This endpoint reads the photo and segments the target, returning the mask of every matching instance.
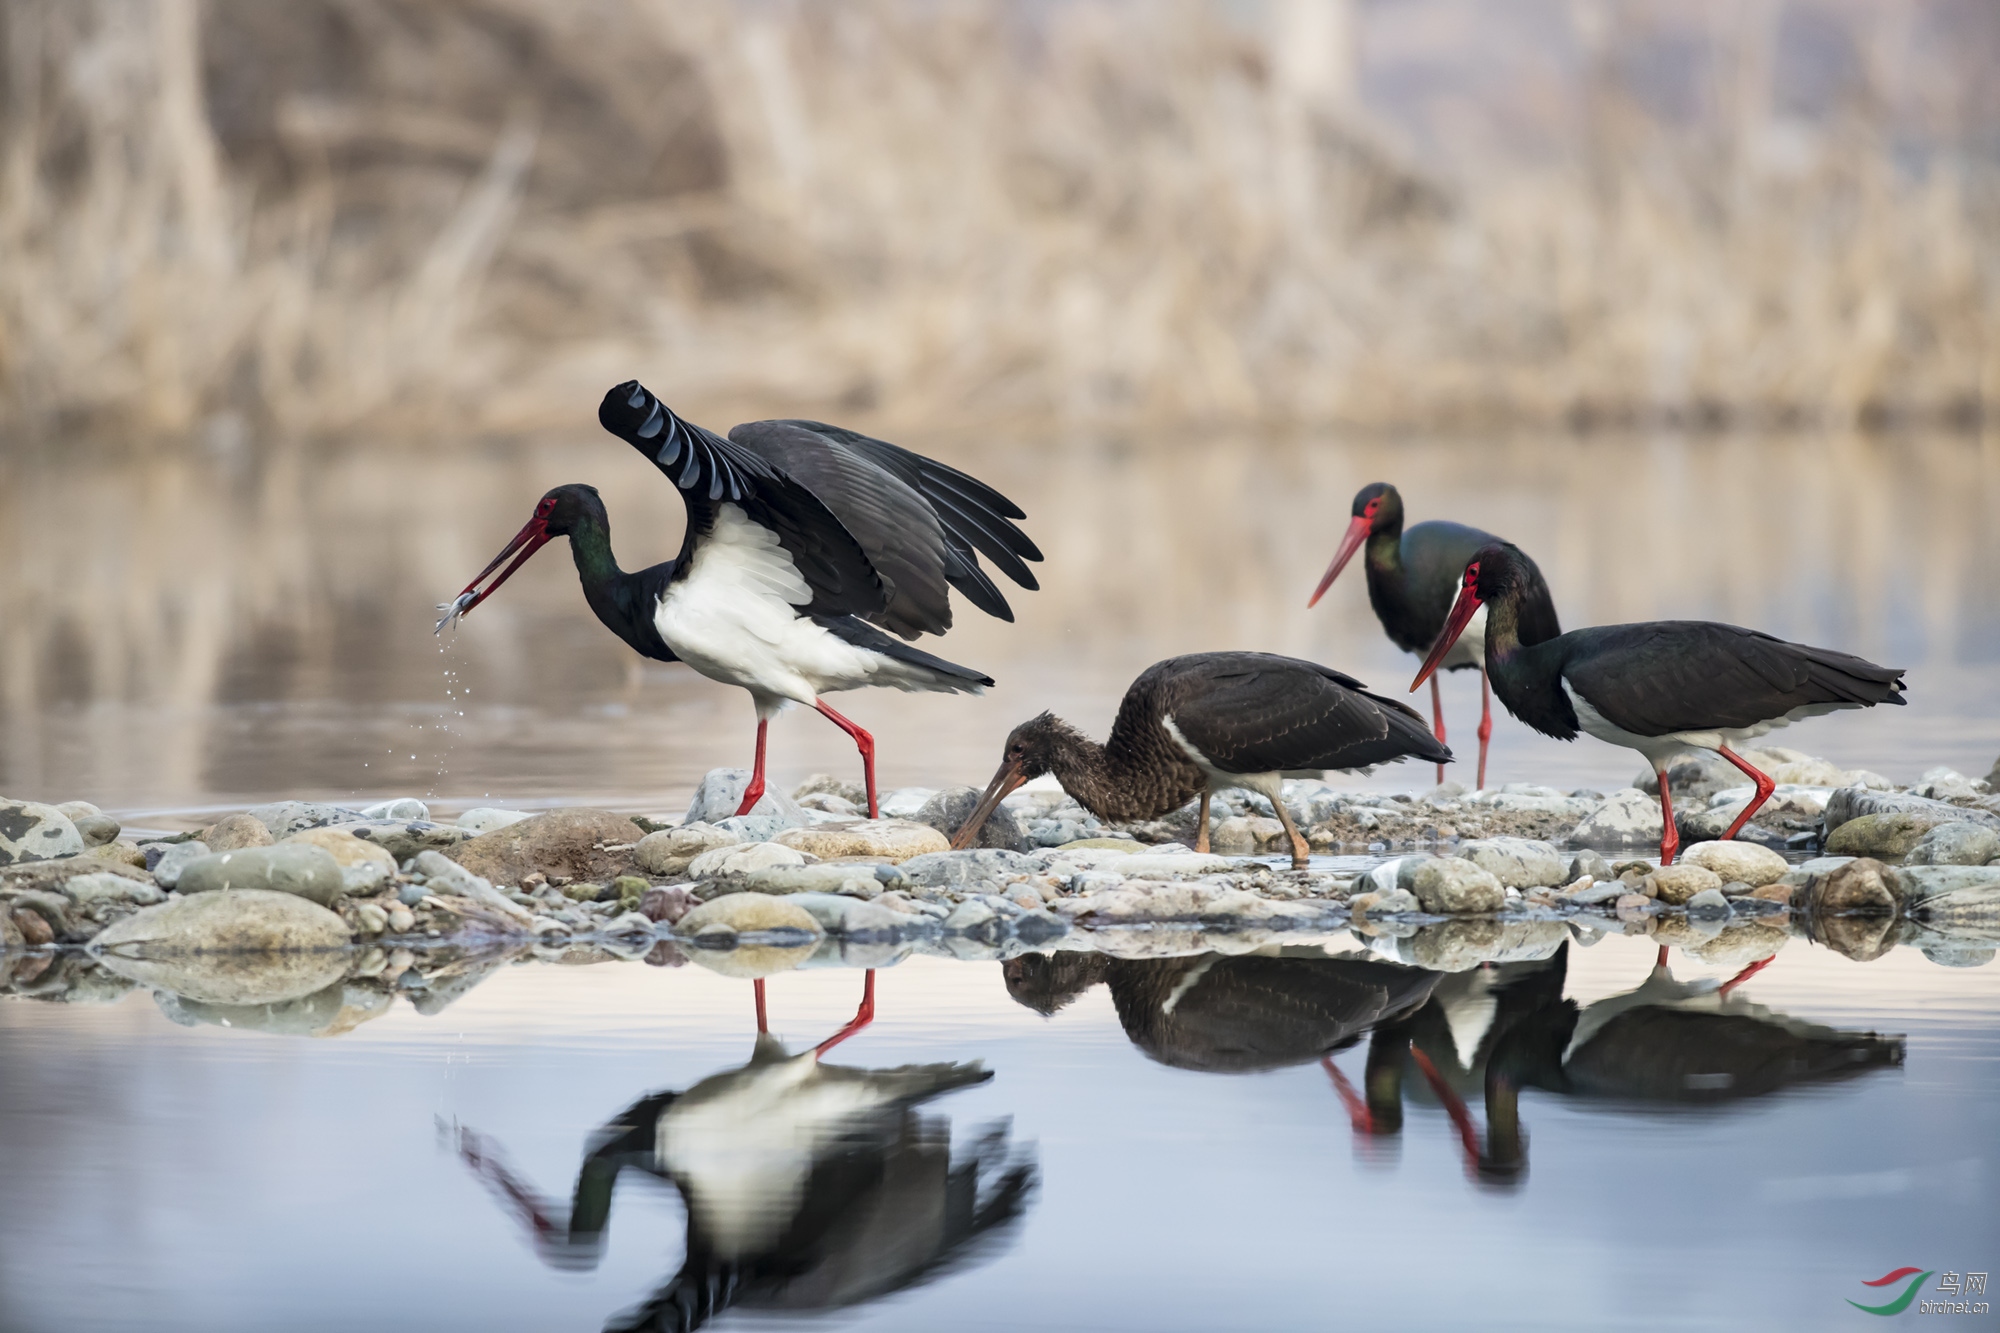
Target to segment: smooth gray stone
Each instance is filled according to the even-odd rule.
[[[176,889],[182,871],[191,863],[212,854],[206,843],[196,840],[167,846],[155,862],[151,872],[157,885],[166,889]]]
[[[922,928],[923,922],[874,903],[844,895],[820,892],[802,892],[789,895],[788,901],[808,912],[824,931],[842,935],[892,935],[909,928]]]
[[[427,851],[443,851],[464,842],[474,835],[465,829],[420,821],[398,822],[369,821],[336,825],[340,829],[366,841],[371,841],[389,851],[399,864]]]
[[[0,798],[0,865],[77,855],[85,850],[84,840],[73,822],[56,807],[41,803]]]
[[[872,898],[889,889],[910,887],[910,881],[896,865],[840,862],[797,866],[772,867],[747,873],[732,881],[731,890],[750,890],[773,894],[845,894],[850,898]]]
[[[1001,849],[983,848],[921,854],[904,861],[899,867],[911,883],[919,886],[941,888],[960,888],[997,882],[1001,876],[1038,874],[1042,866],[1031,856]]]
[[[431,813],[426,803],[416,798],[393,798],[361,807],[360,814],[370,819],[408,822],[412,821],[431,822]]]
[[[1973,807],[1965,807],[1904,793],[1875,791],[1859,787],[1839,788],[1830,794],[1823,817],[1823,827],[1829,835],[1842,824],[1870,814],[1914,813],[1946,816],[1940,822],[1969,822],[2000,830],[2000,814]]]
[[[980,790],[972,787],[952,787],[935,792],[912,817],[914,821],[936,829],[950,838],[954,836],[976,808],[982,794]],[[1021,852],[1029,851],[1032,844],[1013,812],[1003,805],[995,808],[982,827],[976,841],[976,849],[993,849]]]
[[[2000,854],[2000,831],[1969,821],[1958,821],[1933,827],[1921,837],[1905,858],[1905,865],[1936,865],[1983,866]]]
[[[1595,849],[1586,849],[1572,858],[1568,868],[1565,883],[1573,883],[1586,875],[1598,881],[1612,879],[1610,862]]]
[[[253,807],[245,812],[262,822],[276,840],[281,840],[304,829],[365,820],[366,816],[362,812],[348,808],[325,804],[294,801],[282,801]]]
[[[344,881],[339,863],[324,849],[310,844],[290,843],[211,854],[184,865],[176,885],[181,894],[196,894],[231,889],[268,891],[295,895],[325,906],[344,893]]]
[[[751,770],[736,768],[716,768],[705,774],[688,809],[684,823],[704,822],[722,828],[725,821],[735,817],[751,776]],[[782,821],[776,828],[800,827],[809,822],[805,812],[792,798],[776,788],[769,786],[749,813],[749,817],[774,817]],[[767,841],[771,833],[767,832],[755,837],[746,836],[745,841]]]
[[[1553,887],[1563,883],[1564,861],[1553,845],[1548,842],[1514,837],[1496,837],[1468,841],[1460,845],[1457,854],[1493,874],[1503,886],[1516,888]]]

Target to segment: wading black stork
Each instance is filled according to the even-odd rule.
[[[1101,819],[1121,822],[1161,817],[1200,794],[1196,851],[1207,851],[1210,800],[1214,792],[1237,787],[1267,796],[1290,837],[1294,868],[1304,868],[1310,850],[1282,800],[1282,778],[1295,770],[1357,769],[1411,757],[1448,762],[1452,756],[1410,707],[1366,692],[1361,683],[1335,670],[1302,660],[1255,652],[1213,652],[1166,659],[1150,667],[1128,687],[1107,743],[1098,744],[1048,712],[1017,726],[1007,740],[1002,762],[974,812],[953,839],[954,848],[970,847],[984,821],[1010,792],[1040,774],[1053,773],[1066,791]]]
[[[1315,606],[1356,552],[1366,544],[1364,566],[1371,605],[1390,640],[1405,652],[1422,655],[1432,647],[1444,625],[1465,564],[1480,548],[1503,540],[1478,529],[1446,521],[1427,521],[1405,530],[1402,500],[1394,485],[1378,482],[1364,487],[1355,495],[1349,528],[1307,607]],[[1492,730],[1489,689],[1483,656],[1484,615],[1467,623],[1461,641],[1440,664],[1444,670],[1476,669],[1481,676],[1482,714],[1478,729],[1477,787],[1485,788],[1488,746]],[[1540,570],[1522,554],[1529,581],[1523,600],[1518,632],[1523,643],[1539,643],[1561,634],[1558,616]],[[1440,693],[1435,677],[1431,679],[1435,734],[1440,742],[1447,740]],[[1445,778],[1440,764],[1437,779]]]
[[[1731,840],[1769,796],[1776,784],[1730,748],[1794,721],[1843,709],[1903,703],[1902,669],[1881,667],[1853,655],[1784,641],[1756,631],[1713,622],[1663,621],[1579,629],[1536,644],[1526,644],[1518,631],[1523,605],[1539,578],[1519,551],[1498,543],[1480,549],[1463,569],[1460,590],[1442,633],[1410,688],[1414,691],[1429,678],[1476,613],[1487,613],[1483,655],[1494,689],[1509,712],[1542,734],[1569,741],[1581,731],[1641,753],[1659,775],[1662,819],[1661,864],[1671,864],[1679,845],[1665,768],[1674,756],[1689,749],[1713,749],[1752,779],[1757,793],[1722,836]]]
[[[598,410],[602,426],[646,455],[679,488],[688,513],[685,538],[675,559],[631,574],[619,569],[611,551],[605,507],[594,487],[561,485],[543,496],[529,522],[445,611],[439,631],[483,601],[547,541],[567,534],[588,603],[601,621],[635,650],[655,660],[684,662],[703,675],[750,691],[758,718],[754,771],[737,814],[748,814],[764,792],[768,721],[792,702],[812,707],[850,735],[862,755],[870,817],[878,814],[873,737],[823,701],[824,694],[876,684],[907,691],[980,692],[992,679],[897,641],[951,627],[950,587],[991,616],[1012,621],[1012,609],[978,562],[982,553],[1021,588],[1039,587],[1026,562],[1043,558],[1033,542],[1010,521],[1026,517],[1007,497],[962,472],[885,442],[816,421],[776,420],[737,425],[726,439],[678,417],[635,380],[609,391]],[[478,585],[515,557],[482,591]]]

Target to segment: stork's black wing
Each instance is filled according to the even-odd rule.
[[[647,456],[680,490],[688,511],[688,532],[677,565],[684,566],[697,540],[712,529],[718,508],[725,503],[739,505],[749,519],[774,533],[813,593],[813,600],[801,610],[812,614],[873,616],[882,612],[890,599],[861,544],[812,490],[751,450],[680,418],[635,380],[610,389],[599,408],[600,424]]]
[[[907,483],[819,428],[801,422],[764,421],[741,424],[730,430],[730,441],[762,458],[786,476],[810,489],[859,543],[885,588],[887,606],[869,619],[906,638],[946,632],[952,622],[946,574],[954,558],[932,505]]]
[[[976,552],[984,554],[1019,587],[1037,591],[1038,581],[1025,562],[1044,559],[1036,544],[1010,520],[1025,519],[1025,513],[1004,495],[962,471],[887,442],[824,423],[802,420],[778,423],[803,427],[842,443],[913,488],[932,505],[944,532],[950,556],[945,572],[946,579],[981,610],[1011,623],[1014,617],[1004,597],[979,565]]]
[[[1318,664],[1268,653],[1198,654],[1159,665],[1171,676],[1162,686],[1161,702],[1186,740],[1223,771],[1233,773],[1358,768],[1413,757],[1440,763],[1451,762],[1451,752],[1433,735],[1421,717],[1405,705],[1367,692],[1357,680]]]
[[[1816,704],[1853,707],[1902,702],[1902,669],[1881,667],[1853,655],[1787,642],[1757,631],[1714,622],[1664,621],[1586,629],[1565,636],[1562,676],[1591,706],[1616,726],[1640,736],[1749,726],[1782,718],[1795,709]]]

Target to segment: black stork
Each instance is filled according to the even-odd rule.
[[[1429,678],[1473,617],[1485,609],[1484,657],[1494,689],[1509,712],[1542,734],[1569,741],[1581,731],[1641,753],[1659,775],[1662,819],[1661,865],[1671,864],[1680,844],[1665,770],[1674,756],[1692,749],[1715,750],[1754,781],[1757,794],[1722,835],[1731,840],[1774,790],[1774,782],[1730,748],[1791,722],[1843,709],[1903,703],[1902,669],[1882,667],[1850,654],[1792,643],[1760,632],[1715,622],[1662,621],[1579,629],[1536,644],[1526,644],[1518,631],[1524,603],[1538,578],[1520,552],[1498,542],[1480,549],[1464,568],[1457,598],[1441,635],[1411,686],[1413,692]]]
[[[1215,791],[1238,788],[1262,794],[1271,802],[1292,843],[1294,868],[1306,867],[1309,848],[1282,800],[1282,778],[1294,770],[1359,769],[1412,756],[1447,763],[1451,752],[1426,729],[1420,715],[1401,703],[1368,693],[1360,682],[1326,666],[1258,652],[1213,652],[1170,658],[1147,668],[1127,690],[1107,742],[1100,744],[1046,712],[1016,727],[1006,742],[1003,760],[976,809],[954,838],[953,848],[969,847],[987,818],[1008,794],[1030,779],[1052,772],[1066,791],[1101,819],[1121,822],[1161,817],[1200,794],[1196,851],[1207,851],[1210,800]]]
[[[567,534],[587,600],[600,620],[636,651],[655,660],[684,662],[706,677],[749,690],[758,716],[754,769],[738,813],[747,815],[764,792],[768,720],[794,702],[813,708],[850,735],[862,756],[870,817],[878,815],[873,736],[823,702],[826,693],[874,685],[917,691],[980,693],[993,680],[898,641],[952,626],[951,587],[988,614],[1011,622],[1012,609],[978,562],[982,553],[1021,588],[1039,587],[1026,562],[1043,558],[1033,542],[1010,521],[1026,517],[1009,499],[967,474],[884,441],[810,420],[772,420],[737,425],[726,439],[680,418],[635,380],[609,390],[598,411],[601,425],[645,454],[678,487],[687,511],[686,537],[676,558],[634,573],[622,572],[612,555],[605,505],[590,485],[560,485],[541,498],[532,517],[494,561],[447,607],[439,631],[482,602],[547,541]]]
[[[1450,611],[1462,569],[1476,551],[1501,539],[1475,528],[1446,521],[1427,521],[1404,530],[1403,502],[1395,486],[1379,482],[1363,487],[1354,498],[1350,526],[1307,607],[1314,607],[1357,551],[1366,545],[1364,566],[1371,605],[1390,640],[1405,652],[1422,655],[1435,643]],[[1482,713],[1478,731],[1477,787],[1485,788],[1488,747],[1492,729],[1489,688],[1482,653],[1484,618],[1477,617],[1465,627],[1463,642],[1441,662],[1445,670],[1476,669],[1481,675]],[[1523,601],[1519,633],[1523,643],[1540,643],[1561,634],[1559,619],[1545,581],[1533,561],[1521,555],[1530,579]],[[1433,676],[1432,695],[1435,734],[1442,743],[1446,738],[1440,691]]]

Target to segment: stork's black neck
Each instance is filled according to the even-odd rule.
[[[619,567],[611,547],[608,518],[602,511],[584,514],[572,524],[569,535],[572,554],[586,600],[601,622],[642,655],[665,661],[677,660],[654,627],[654,615],[660,593],[672,575],[674,561],[629,574]]]
[[[1486,603],[1485,649],[1487,672],[1493,689],[1509,712],[1538,732],[1560,739],[1574,739],[1580,729],[1576,713],[1563,689],[1561,670],[1565,660],[1568,635],[1525,646],[1521,640],[1521,592],[1511,589]]]
[[[1408,571],[1402,552],[1403,525],[1399,514],[1379,528],[1372,529],[1364,548],[1364,567],[1371,605],[1390,638],[1406,651],[1423,653],[1429,646],[1410,596]]]

